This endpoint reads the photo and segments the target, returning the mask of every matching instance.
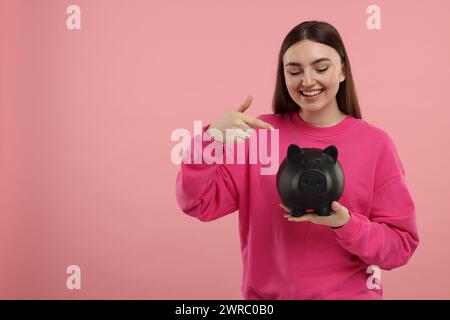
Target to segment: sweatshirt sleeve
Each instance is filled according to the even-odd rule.
[[[238,187],[232,174],[233,166],[216,160],[222,158],[225,163],[225,155],[230,145],[215,141],[204,141],[202,137],[210,125],[206,125],[202,129],[201,135],[194,136],[191,141],[189,148],[183,156],[183,160],[180,165],[176,180],[176,198],[179,206],[184,213],[197,218],[202,221],[211,221],[219,218],[238,210],[239,196]],[[213,152],[201,152],[207,148]],[[195,163],[195,158],[200,159],[200,163]],[[193,146],[197,143],[197,147]]]
[[[405,180],[405,172],[392,139],[385,133],[386,138],[380,155],[378,159],[375,171],[374,189],[371,209],[369,217],[360,213],[350,211],[350,220],[343,226],[334,230],[337,240],[344,249],[357,256],[368,265],[376,265],[383,269],[389,270],[406,264],[419,244],[419,239],[415,216],[415,206],[407,187]]]

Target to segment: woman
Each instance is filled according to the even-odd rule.
[[[279,133],[279,155],[284,158],[288,146],[293,143],[306,148],[323,148],[334,144],[339,151],[339,161],[343,168],[345,177],[345,189],[339,201],[331,203],[332,215],[320,216],[310,213],[300,217],[291,217],[289,208],[282,204],[276,190],[276,175],[261,175],[260,164],[182,164],[175,184],[178,203],[184,212],[203,221],[211,221],[238,210],[242,258],[244,267],[242,293],[246,299],[382,299],[382,283],[371,283],[371,270],[378,268],[389,270],[406,264],[418,245],[419,239],[415,219],[415,207],[404,179],[405,173],[394,143],[388,134],[362,119],[354,87],[349,60],[342,40],[336,29],[326,22],[306,21],[292,29],[285,38],[281,46],[273,105],[273,113],[254,118],[244,113],[251,103],[251,96],[236,110],[230,112],[203,128],[205,134],[221,132],[227,140],[245,143],[247,152],[249,139],[256,138],[247,129],[261,130],[274,127]],[[211,143],[227,148],[222,139],[218,141],[201,141],[204,148]],[[226,129],[238,129],[231,133]]]

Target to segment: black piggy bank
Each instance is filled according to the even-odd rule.
[[[341,166],[338,161],[338,150],[333,144],[324,149],[314,148],[301,148],[292,143],[288,148],[286,157],[280,165],[277,175],[277,190],[284,204],[291,208],[291,215],[295,217],[301,216],[314,210],[314,213],[320,216],[327,216],[331,214],[331,203],[340,199],[344,189],[344,174]]]

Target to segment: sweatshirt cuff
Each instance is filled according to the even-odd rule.
[[[346,224],[341,227],[337,228],[333,228],[333,230],[338,239],[349,239],[358,234],[358,233],[362,226],[364,217],[350,211],[349,210],[350,218]]]

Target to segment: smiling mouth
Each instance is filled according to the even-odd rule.
[[[323,89],[318,89],[320,90],[306,91],[300,91],[301,95],[307,97],[312,97],[316,96],[320,94],[325,90]]]

